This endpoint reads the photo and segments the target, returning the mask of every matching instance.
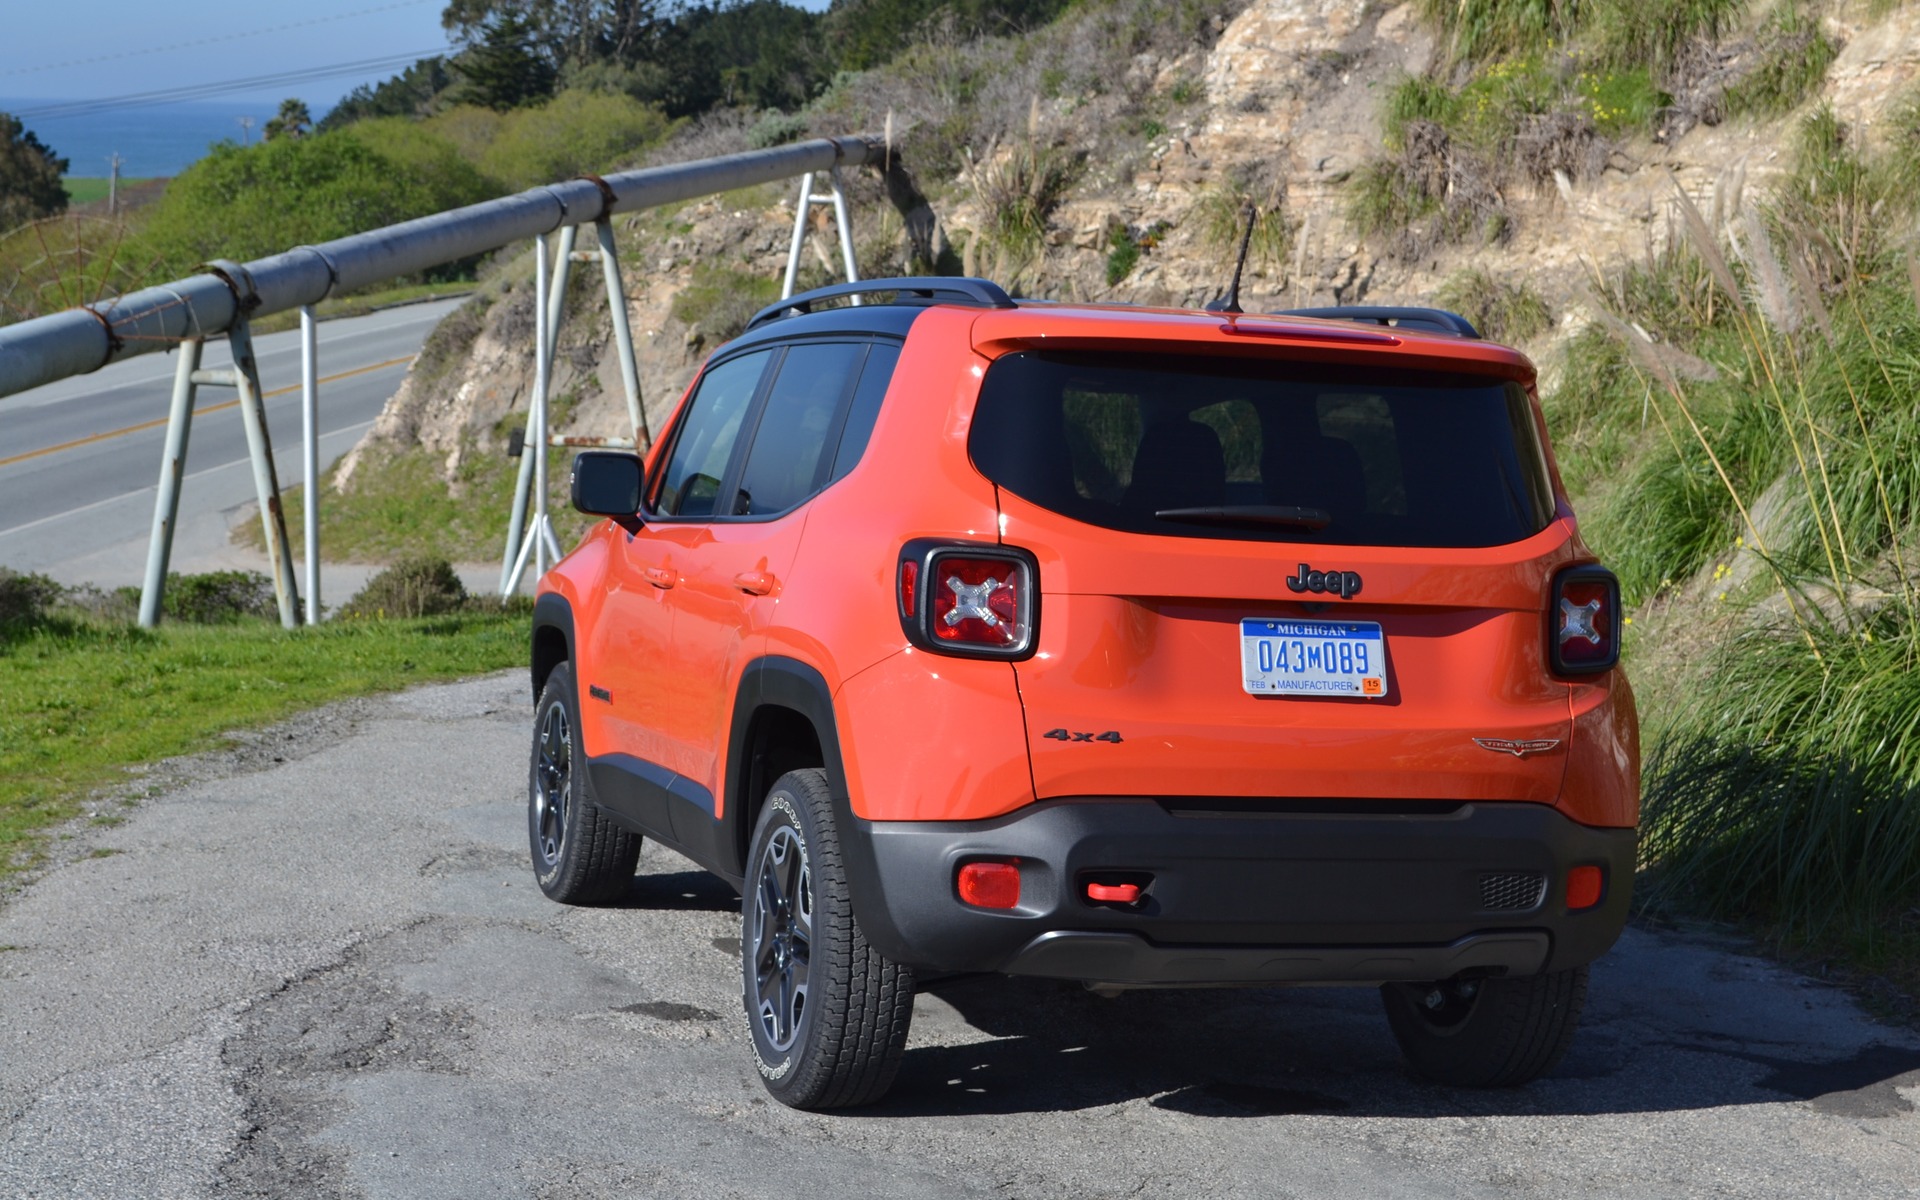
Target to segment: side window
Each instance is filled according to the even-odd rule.
[[[847,474],[859,461],[866,447],[901,352],[899,344],[878,342],[872,345],[851,402],[833,463],[831,479],[838,480]]]
[[[789,348],[765,402],[731,513],[735,515],[764,515],[787,511],[811,495],[823,481],[831,436],[868,347],[862,343],[803,343]]]
[[[744,419],[771,351],[761,351],[728,361],[708,370],[681,423],[656,498],[653,511],[668,516],[711,516]]]

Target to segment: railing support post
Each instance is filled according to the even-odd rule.
[[[596,224],[598,244],[612,322],[612,326],[635,444],[636,452],[644,455],[652,441],[639,384],[635,346],[633,341],[627,301],[620,272],[615,237],[610,218],[602,216]]]
[[[289,629],[299,626],[298,593],[291,560],[291,548],[282,506],[249,322],[242,318],[234,323],[228,334],[234,365],[231,384],[237,388],[261,513],[264,537],[282,626]]]
[[[319,536],[319,513],[320,493],[317,412],[317,329],[313,307],[305,304],[300,309],[304,504],[303,509],[305,609],[305,621],[309,626],[318,624],[321,618]]]
[[[180,493],[197,389],[192,377],[200,366],[204,341],[196,338],[180,344],[161,466],[139,616],[139,626],[153,629],[159,621],[178,511]]]
[[[536,579],[545,573],[550,549],[556,562],[559,557],[547,514],[547,403],[552,367],[578,226],[565,226],[561,231],[557,258],[550,253],[545,237],[536,239],[536,285],[535,372],[529,410],[529,427],[525,436],[503,566],[501,589],[503,603],[517,590],[527,561],[523,539],[530,536],[537,541],[531,550]],[[526,516],[531,506],[533,517],[530,527]]]
[[[789,254],[780,299],[790,298],[796,287],[800,256],[812,204],[814,200],[812,189],[814,172],[806,172],[801,178],[795,209],[795,221],[791,237]]]

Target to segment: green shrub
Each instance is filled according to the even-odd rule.
[[[1726,90],[1725,108],[1730,115],[1771,116],[1789,112],[1818,89],[1840,48],[1826,33],[1818,16],[1792,7],[1782,7],[1760,32],[1759,62],[1756,68]]]
[[[184,276],[212,257],[247,261],[298,245],[326,241],[435,212],[458,194],[458,183],[435,177],[439,167],[395,160],[344,130],[299,138],[281,138],[243,148],[223,142],[173,180],[152,212],[146,235],[169,273]],[[470,203],[489,194],[482,188],[460,200]]]
[[[1106,260],[1106,279],[1109,287],[1116,286],[1131,274],[1141,257],[1141,247],[1125,224],[1116,222],[1109,233],[1109,250]]]
[[[356,140],[384,158],[419,173],[437,210],[458,208],[505,192],[504,186],[482,174],[457,143],[425,123],[401,117],[384,117],[358,121],[343,129],[342,135]]]
[[[480,154],[481,169],[514,191],[614,169],[636,159],[640,152],[662,140],[673,126],[660,109],[645,105],[625,95],[568,90],[537,106],[515,110],[503,116],[496,135]]]
[[[277,619],[279,610],[271,577],[257,572],[236,570],[196,574],[168,574],[160,609],[166,619],[199,625],[230,624],[246,618]]]
[[[1509,283],[1498,281],[1483,270],[1471,269],[1454,273],[1442,284],[1435,297],[1441,306],[1467,316],[1486,338],[1503,342],[1523,341],[1546,331],[1551,325],[1551,314],[1542,298],[1523,282]]]
[[[410,556],[377,573],[337,614],[344,619],[399,619],[435,616],[459,610],[467,603],[468,593],[451,564],[446,559],[427,556]]]
[[[0,567],[0,630],[37,624],[46,617],[50,609],[62,599],[65,589],[49,577],[31,573],[21,573]]]

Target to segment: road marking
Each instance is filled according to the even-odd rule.
[[[0,538],[31,530],[56,521],[78,516],[133,498],[141,498],[156,495],[158,489],[157,484],[96,501],[80,507],[52,514],[24,524],[0,530]],[[182,476],[182,483],[250,463],[250,458],[239,458]],[[327,439],[368,429],[374,422],[369,420],[328,432],[322,436]],[[299,464],[290,461],[284,464],[279,461],[293,452],[276,450],[274,454],[276,467],[285,466],[290,470]],[[299,484],[290,486],[304,486],[306,481],[302,479]]]
[[[111,431],[99,433],[52,446],[0,459],[0,468],[6,466],[165,425],[170,418],[158,418],[153,420]],[[341,372],[318,379],[316,385],[325,384],[363,374],[386,369],[411,362],[417,356],[410,355]],[[240,403],[238,398],[214,405],[194,408],[194,416],[216,412],[235,407]],[[299,384],[282,387],[263,393],[263,401],[301,390]]]

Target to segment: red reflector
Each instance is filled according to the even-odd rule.
[[[1599,903],[1602,897],[1604,876],[1600,867],[1591,865],[1575,866],[1568,872],[1567,881],[1566,903],[1569,910],[1579,910],[1593,907]]]
[[[1137,901],[1141,893],[1139,885],[1131,883],[1105,884],[1090,882],[1087,886],[1087,895],[1090,900],[1131,904]]]
[[[901,562],[900,585],[900,601],[902,614],[911,619],[915,611],[916,589],[919,564],[911,560]]]
[[[958,873],[957,888],[960,899],[965,903],[982,908],[1009,909],[1018,906],[1020,894],[1020,877],[1018,868],[1012,862],[971,862],[962,866]]]
[[[976,558],[959,555],[941,555],[930,566],[932,599],[931,634],[934,640],[999,648],[1020,646],[1026,639],[1031,615],[1021,611],[1029,592],[1026,565],[1008,558]]]

